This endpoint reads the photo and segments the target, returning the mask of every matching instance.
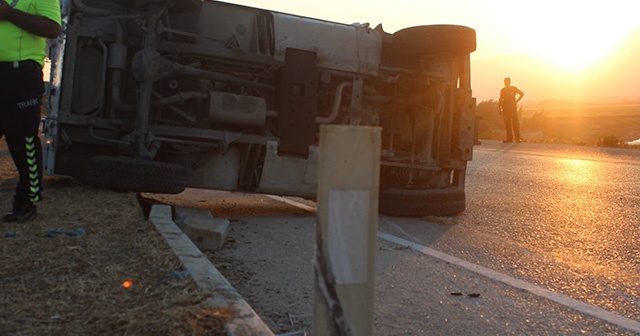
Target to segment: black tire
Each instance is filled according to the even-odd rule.
[[[179,13],[187,12],[191,12],[199,10],[202,5],[202,1],[198,0],[177,0],[176,2],[175,0],[175,5],[169,9],[170,12]]]
[[[396,32],[393,35],[393,48],[399,55],[408,56],[431,54],[442,54],[465,55],[470,53],[476,50],[476,33],[474,29],[468,27],[456,25],[426,25],[406,28]]]
[[[392,216],[405,217],[444,216],[454,216],[464,211],[466,204],[465,193],[463,189],[458,188],[436,189],[415,189],[417,190],[390,188],[381,191],[379,199],[379,211],[383,214]]]
[[[97,187],[102,188],[138,192],[176,194],[185,190],[186,186],[186,171],[184,167],[174,164],[121,157],[99,156],[95,156],[89,162],[87,168],[86,182]]]
[[[170,12],[186,12],[198,10],[201,7],[202,1],[198,0],[175,0],[171,1],[163,0],[135,0],[135,7],[139,9],[148,9],[150,4],[155,4],[164,5],[168,7]]]

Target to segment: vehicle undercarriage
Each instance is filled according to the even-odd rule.
[[[142,0],[132,1],[64,0],[63,5],[64,36],[52,46],[52,77],[49,98],[50,107],[45,122],[45,170],[49,174],[70,176],[100,187],[155,193],[179,193],[188,187],[285,195],[314,198],[316,191],[319,125],[327,124],[382,127],[380,212],[400,216],[455,215],[465,209],[464,183],[467,162],[472,159],[476,107],[470,85],[470,53],[476,49],[475,30],[456,25],[430,25],[407,28],[389,35],[381,26],[372,29],[366,24],[348,25],[215,1]]]

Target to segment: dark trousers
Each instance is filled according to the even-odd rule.
[[[19,174],[19,180],[15,193],[15,206],[30,203],[34,204],[40,200],[43,180],[42,159],[42,147],[39,135],[39,127],[41,119],[41,102],[44,91],[44,86],[42,78],[42,69],[35,61],[23,61],[18,63],[10,62],[0,62],[0,138],[5,137],[13,160]]]
[[[520,140],[521,138],[517,113],[517,111],[514,107],[514,109],[503,109],[503,116],[505,124],[506,132],[506,141]]]

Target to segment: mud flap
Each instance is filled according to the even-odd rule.
[[[315,52],[289,48],[286,52],[285,66],[281,74],[281,81],[279,101],[280,113],[278,132],[280,139],[280,145],[279,152],[294,155],[307,156],[309,147],[316,139],[317,127],[315,120],[317,108],[319,73],[317,67],[317,56]]]

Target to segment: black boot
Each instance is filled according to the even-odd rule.
[[[12,223],[12,222],[23,223],[32,220],[36,217],[37,211],[37,206],[29,202],[19,202],[16,200],[13,204],[13,211],[7,214],[2,218],[3,222],[7,222]]]

